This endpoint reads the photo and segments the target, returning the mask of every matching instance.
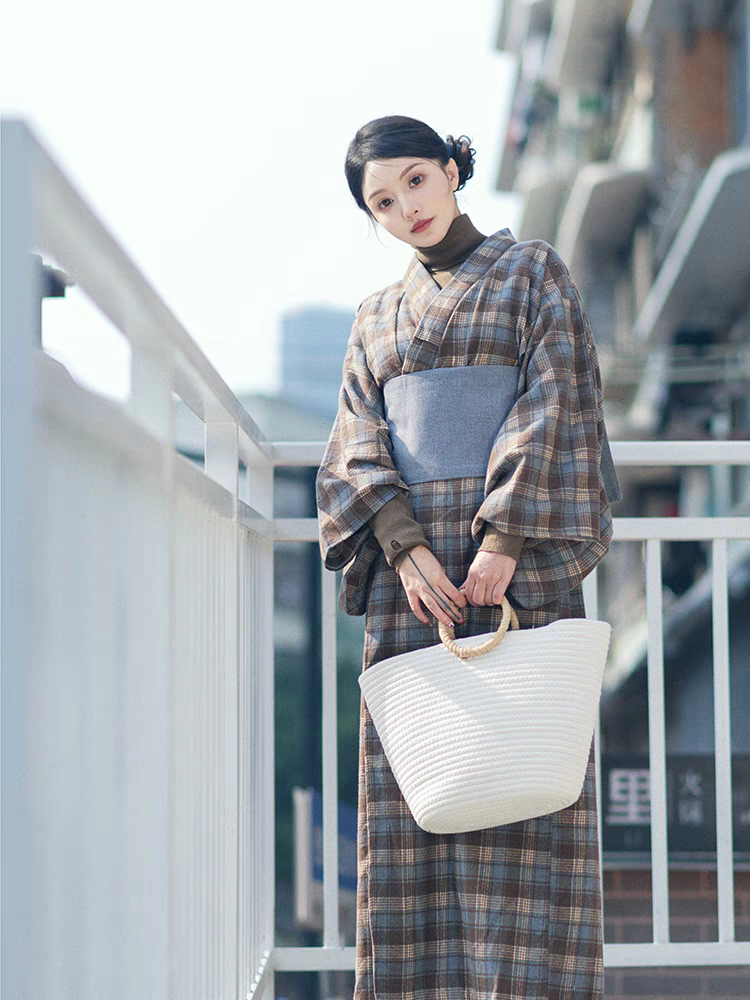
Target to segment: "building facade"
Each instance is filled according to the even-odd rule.
[[[738,0],[505,0],[500,13],[496,46],[518,58],[512,105],[497,175],[498,187],[519,194],[522,204],[517,239],[545,239],[559,250],[581,292],[597,342],[610,440],[746,440],[750,426],[750,2]],[[664,542],[662,546],[672,940],[717,940],[713,744],[710,544],[699,541]],[[599,574],[600,614],[613,624],[613,641],[602,701],[602,783],[606,941],[651,941],[644,544],[615,542]],[[736,916],[738,940],[750,940],[750,566],[748,542],[729,542],[729,569]],[[746,468],[712,467],[629,467],[619,470],[624,496],[615,516],[726,516],[750,513],[750,484]],[[692,969],[657,977],[618,970],[608,972],[608,996],[683,995],[750,995],[750,969]]]

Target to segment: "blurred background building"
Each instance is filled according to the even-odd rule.
[[[604,387],[607,424],[611,440],[747,440],[750,422],[750,4],[745,0],[505,0],[496,43],[519,60],[509,124],[498,169],[498,186],[518,192],[523,205],[516,238],[552,242],[566,261],[583,298],[597,344]],[[664,639],[667,733],[672,940],[717,939],[714,813],[710,542],[666,542],[663,546]],[[613,623],[613,644],[602,703],[602,770],[606,940],[651,941],[648,796],[638,784],[648,766],[646,631],[643,543],[615,543],[599,573],[600,614]],[[750,558],[747,541],[729,544],[735,872],[738,941],[750,938],[750,773]],[[615,516],[718,516],[750,513],[750,469],[704,466],[624,468],[619,473],[625,497]],[[608,995],[662,995],[667,981],[615,971],[608,974]],[[681,995],[721,995],[733,985],[694,974],[679,981]]]
[[[307,307],[284,315],[281,322],[281,354],[282,394],[288,401],[297,401],[306,408],[318,414],[328,421],[329,428],[336,411],[341,379],[342,362],[353,321],[353,314],[342,310]]]

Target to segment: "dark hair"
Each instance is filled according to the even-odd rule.
[[[358,206],[372,219],[372,214],[363,197],[362,186],[364,168],[368,161],[409,156],[438,160],[444,167],[452,157],[455,161],[459,172],[459,182],[456,190],[461,190],[474,173],[474,150],[470,144],[471,140],[465,135],[455,139],[449,134],[444,141],[435,130],[418,119],[397,115],[391,115],[372,120],[359,129],[350,143],[346,155],[345,172],[349,188]]]

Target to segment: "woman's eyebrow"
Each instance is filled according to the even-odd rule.
[[[402,172],[399,176],[399,180],[402,179],[405,174],[415,166],[425,161],[415,161],[407,166]],[[381,193],[386,189],[382,188],[368,195],[367,202],[371,201],[372,198]]]

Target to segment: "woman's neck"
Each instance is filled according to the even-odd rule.
[[[445,236],[437,243],[431,246],[416,248],[417,257],[430,272],[444,270],[462,263],[487,237],[476,229],[467,214],[463,213],[454,218]]]

